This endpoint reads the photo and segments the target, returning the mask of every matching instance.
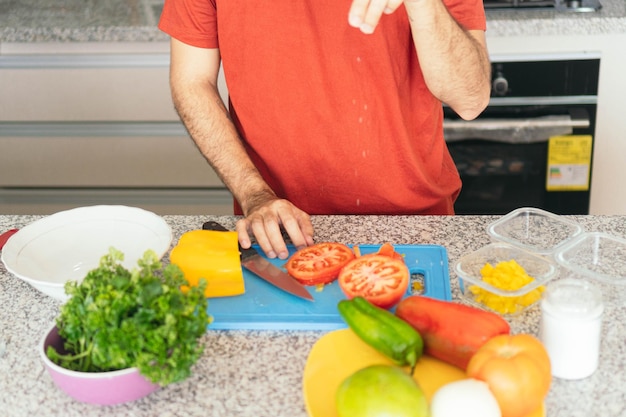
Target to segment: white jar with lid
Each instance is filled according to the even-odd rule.
[[[551,282],[544,292],[541,302],[541,311],[540,338],[547,350],[551,361],[552,375],[559,378],[568,379],[581,379],[592,375],[598,367],[602,322],[604,307],[600,290],[591,283],[583,279],[567,278]]]

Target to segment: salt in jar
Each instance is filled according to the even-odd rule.
[[[551,283],[546,287],[541,302],[540,338],[550,357],[553,376],[565,379],[581,379],[592,375],[598,367],[602,322],[604,307],[600,290],[591,283],[583,279],[573,278],[565,278]]]

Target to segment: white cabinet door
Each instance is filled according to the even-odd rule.
[[[82,124],[50,124],[28,125],[21,129],[19,125],[13,125],[15,136],[0,135],[0,186],[7,187],[205,187],[224,188],[223,184],[178,123],[168,124],[164,123],[142,124],[86,123]]]
[[[143,120],[178,120],[170,95],[168,73],[169,58],[167,54],[123,55],[110,54],[98,55],[69,55],[26,55],[0,56],[0,121],[89,121],[122,120],[136,121]]]

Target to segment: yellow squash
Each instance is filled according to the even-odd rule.
[[[184,275],[190,286],[198,285],[200,278],[205,278],[207,282],[205,297],[214,297],[231,296],[243,294],[245,290],[240,258],[237,233],[233,231],[192,230],[183,234],[177,244],[172,250],[170,256],[170,262],[176,265],[183,271]]]

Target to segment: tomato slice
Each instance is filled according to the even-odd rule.
[[[351,261],[339,273],[338,282],[340,287],[346,296],[350,299],[357,296],[362,296],[373,304],[385,309],[389,309],[399,302],[407,291],[410,279],[410,273],[403,260],[376,253],[362,256]]]
[[[404,257],[400,253],[396,252],[394,246],[390,243],[384,243],[379,249],[377,253],[380,255],[388,256],[393,258],[396,259],[404,261]]]
[[[299,250],[291,256],[285,266],[288,273],[304,285],[316,285],[328,283],[336,279],[341,269],[349,262],[356,257],[350,248],[344,244],[332,242],[315,244]]]

